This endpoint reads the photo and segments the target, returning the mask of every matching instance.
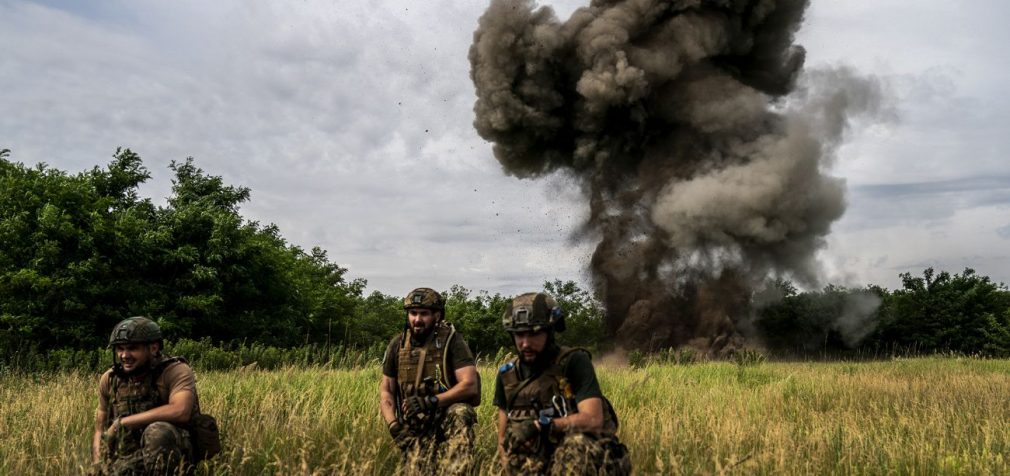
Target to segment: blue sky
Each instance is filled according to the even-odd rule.
[[[321,246],[353,276],[366,278],[372,288],[397,295],[419,285],[444,289],[453,284],[509,294],[531,289],[552,278],[583,280],[592,244],[569,239],[587,212],[575,187],[560,175],[532,182],[503,176],[489,146],[472,128],[474,94],[466,55],[477,20],[487,2],[299,2],[177,1],[28,2],[0,0],[0,147],[12,149],[14,160],[78,171],[107,163],[117,145],[137,150],[155,177],[142,191],[159,202],[170,193],[169,162],[193,156],[201,168],[254,191],[242,213],[264,223],[276,223],[289,240],[304,247]],[[958,272],[966,266],[1010,283],[1010,173],[1005,155],[1010,147],[1010,100],[1004,91],[1010,75],[1005,2],[922,1],[814,0],[797,41],[808,49],[807,67],[849,66],[885,81],[894,114],[892,120],[854,124],[830,173],[846,179],[849,205],[820,254],[825,283],[899,285],[898,273],[919,273],[927,265]],[[565,18],[580,2],[548,2]]]

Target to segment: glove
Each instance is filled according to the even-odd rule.
[[[438,400],[436,396],[423,397],[415,395],[409,398],[406,402],[405,418],[408,420],[414,419],[420,415],[425,415],[433,413],[436,409]]]
[[[509,445],[507,449],[512,449],[521,448],[523,445],[540,436],[540,430],[533,419],[529,419],[510,425],[507,442]]]
[[[407,430],[406,426],[395,420],[389,424],[389,431],[394,442],[394,444],[402,450],[405,450],[410,444],[409,432]]]

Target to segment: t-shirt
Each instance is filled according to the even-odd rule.
[[[575,351],[567,356],[567,363],[563,373],[565,378],[571,386],[576,404],[590,398],[603,398],[590,356],[586,351]],[[504,385],[501,372],[496,375],[495,390],[493,404],[497,407],[504,409],[506,405],[506,399]],[[540,369],[531,368],[531,366],[520,364],[518,369],[520,381],[527,377],[540,374]]]
[[[459,333],[454,333],[446,349],[448,353],[446,357],[450,367],[454,371],[464,367],[475,365],[475,360],[473,355],[467,344]],[[395,379],[397,377],[399,352],[401,340],[403,333],[401,332],[391,339],[385,353],[382,366],[384,375]],[[417,345],[423,345],[423,343],[414,343]]]
[[[161,374],[155,381],[155,386],[158,391],[160,401],[167,403],[170,397],[177,392],[188,390],[196,397],[195,374],[189,365],[180,361],[168,364],[163,370]],[[109,369],[100,378],[98,393],[99,401],[97,410],[106,413],[111,420],[113,411],[111,403],[113,396],[111,377],[113,370]],[[194,409],[200,408],[195,397],[194,402]]]

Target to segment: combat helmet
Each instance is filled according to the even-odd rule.
[[[109,343],[110,347],[120,344],[157,342],[162,340],[162,333],[160,327],[152,320],[143,316],[135,316],[120,321],[114,328],[110,336]]]
[[[550,330],[561,332],[565,330],[564,314],[554,298],[545,293],[531,293],[521,294],[514,298],[506,307],[502,317],[502,324],[506,331],[511,333],[528,331],[537,332],[541,330]]]
[[[422,287],[413,290],[407,294],[403,301],[403,309],[407,310],[416,308],[429,309],[433,311],[440,311],[444,312],[445,303],[441,295],[431,288]]]

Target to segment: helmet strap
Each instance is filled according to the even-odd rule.
[[[118,361],[116,353],[115,346],[113,346],[112,351],[112,369],[114,373],[120,377],[125,377],[126,375],[125,371],[122,366],[120,362]]]

